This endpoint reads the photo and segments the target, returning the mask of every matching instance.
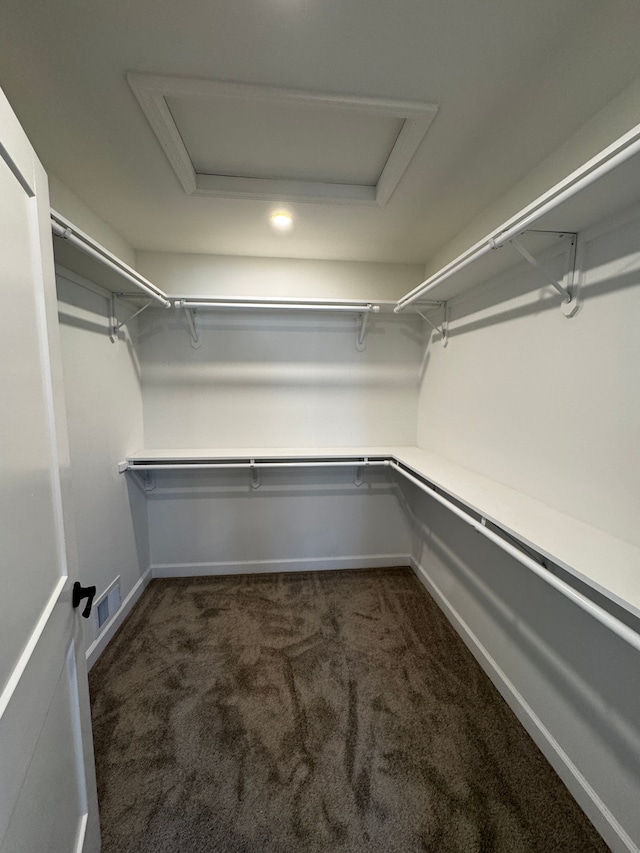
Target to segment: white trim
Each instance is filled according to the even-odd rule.
[[[198,197],[209,197],[236,198],[254,200],[276,200],[282,202],[302,201],[309,203],[344,205],[375,206],[377,202],[376,186],[344,184],[286,179],[273,179],[249,177],[196,174],[196,185],[190,195]]]
[[[319,203],[384,206],[392,195],[428,130],[438,110],[437,105],[429,103],[257,86],[231,82],[129,73],[127,80],[183,189],[189,196],[211,196]],[[402,119],[404,123],[375,185],[367,185],[291,180],[275,180],[241,176],[210,175],[197,173],[166,101],[166,96],[195,98],[205,101],[217,98],[231,98],[249,101],[269,101],[292,106],[321,106],[363,112],[384,117]]]
[[[431,578],[424,567],[412,556],[408,562],[418,579],[436,601],[456,631],[554,769],[614,853],[640,853],[639,849],[545,725],[486,648],[435,582]]]
[[[151,571],[154,578],[165,578],[196,577],[269,573],[284,573],[314,571],[383,568],[408,566],[411,562],[410,554],[359,555],[339,557],[244,561],[151,564]]]
[[[88,822],[89,815],[87,811],[81,816],[74,853],[83,853]]]
[[[59,578],[21,654],[10,675],[4,688],[0,694],[0,719],[3,716],[34,652],[54,610],[60,599],[68,580],[68,575]]]
[[[433,112],[421,118],[410,119],[406,118],[377,182],[375,189],[375,200],[377,205],[382,207],[386,205],[399,183],[408,166],[427,132],[438,107],[434,107]]]
[[[106,625],[99,636],[88,648],[86,652],[87,669],[90,670],[96,662],[116,632],[122,624],[148,585],[153,575],[149,567],[136,583],[112,618]]]

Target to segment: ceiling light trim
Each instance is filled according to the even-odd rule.
[[[438,110],[437,105],[419,102],[284,89],[218,81],[143,74],[129,73],[127,79],[185,193],[191,196],[201,196],[365,206],[383,206],[387,204],[426,134]],[[204,174],[196,172],[179,130],[166,101],[166,97],[185,97],[206,100],[223,97],[302,106],[326,106],[404,120],[403,125],[375,185],[368,185]]]

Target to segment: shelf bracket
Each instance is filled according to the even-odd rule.
[[[132,320],[139,315],[153,304],[152,300],[148,302],[122,322],[118,322],[115,313],[115,306],[116,300],[120,294],[113,293],[111,297],[111,307],[110,330],[109,335],[110,339],[114,344],[118,338],[118,332]]]
[[[430,303],[433,306],[442,308],[443,316],[441,325],[439,326],[432,321],[419,307],[414,306],[415,311],[437,332],[440,334],[441,340],[443,347],[446,347],[448,343],[448,303],[446,301]]]
[[[255,467],[255,460],[251,458],[250,462],[251,480],[251,489],[256,490],[261,486],[260,471]]]
[[[361,487],[363,483],[363,471],[361,466],[357,466],[355,471],[354,478],[354,483],[356,487]],[[368,457],[364,457],[364,466],[368,465]]]
[[[149,492],[154,490],[156,486],[154,475],[152,471],[133,465],[126,459],[118,464],[118,469],[119,473],[124,473],[129,471],[135,474],[141,484],[146,492]]]
[[[509,242],[527,262],[539,271],[546,280],[562,297],[562,309],[565,316],[569,317],[573,315],[577,308],[576,288],[577,280],[576,260],[577,256],[577,244],[578,236],[576,232],[545,232],[557,234],[561,238],[566,236],[570,238],[570,254],[569,269],[567,277],[568,281],[568,288],[560,283],[555,276],[551,275],[544,266],[532,256],[515,236]]]
[[[118,323],[116,315],[116,302],[117,298],[115,293],[112,293],[110,297],[110,306],[109,329],[109,337],[112,343],[116,342],[118,338]]]
[[[572,317],[577,311],[579,307],[579,294],[580,272],[578,268],[578,233],[570,233],[570,239],[569,267],[567,275],[567,289],[571,298],[569,302],[563,302],[561,307],[562,311],[566,318]]]
[[[356,332],[356,348],[359,352],[363,352],[366,346],[365,339],[368,321],[369,312],[363,312],[357,321]]]
[[[156,485],[154,476],[152,471],[139,470],[136,466],[125,469],[133,471],[138,477],[145,491],[148,492],[155,490]]]
[[[202,345],[196,325],[196,309],[191,308],[183,304],[182,306],[185,312],[191,340],[191,346],[195,349],[199,348]]]

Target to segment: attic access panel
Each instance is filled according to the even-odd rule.
[[[233,83],[135,74],[126,77],[187,195],[232,197],[250,199],[385,206],[427,132],[438,108],[433,104],[279,89]]]

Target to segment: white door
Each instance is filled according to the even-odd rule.
[[[68,487],[66,426],[62,390],[47,180],[43,170],[5,98],[0,91],[0,659],[0,853],[98,853],[100,844],[85,662],[80,643],[80,610],[73,610],[71,600],[75,569],[75,543],[67,522],[72,513],[63,513]]]

